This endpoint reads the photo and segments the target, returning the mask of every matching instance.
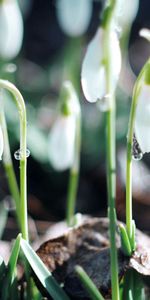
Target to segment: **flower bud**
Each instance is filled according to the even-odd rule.
[[[16,0],[6,0],[8,1],[4,1],[0,2],[0,58],[6,60],[10,60],[16,57],[18,54],[20,50],[22,44],[23,34],[23,23],[22,18],[18,4]]]
[[[74,159],[75,147],[76,124],[77,120],[78,114],[80,114],[80,107],[79,103],[78,98],[72,85],[70,81],[66,81],[63,85],[60,97],[61,97],[60,106],[60,113],[51,129],[49,136],[49,142],[48,151],[49,159],[54,169],[61,171],[71,168]]]
[[[142,152],[144,153],[146,152],[150,152],[150,133],[149,135],[150,129],[150,81],[149,84],[143,82],[140,90],[138,95],[136,111],[135,122],[135,134],[140,147]]]
[[[86,99],[90,102],[95,102],[99,99],[103,98],[107,94],[106,85],[105,62],[104,44],[104,40],[105,30],[101,28],[99,28],[91,42],[89,44],[83,61],[81,75],[81,81],[84,94]],[[116,33],[112,31],[111,36],[110,48],[111,56],[111,65],[112,83],[112,87],[115,91],[121,67],[121,55],[120,51],[119,44]]]
[[[54,169],[62,171],[67,169],[70,168],[73,162],[74,152],[75,132],[75,120],[74,116],[70,115],[71,116],[64,116],[60,115],[57,119],[52,128],[49,137],[49,150],[48,148],[49,154],[49,158],[52,165]]]
[[[120,26],[123,30],[132,24],[137,14],[139,6],[139,0],[135,0],[129,1],[119,0],[117,4],[116,14],[116,18],[117,20],[118,26]]]
[[[68,35],[74,37],[82,35],[86,31],[90,21],[92,13],[92,0],[57,0],[57,10],[56,10],[59,23],[63,31]]]

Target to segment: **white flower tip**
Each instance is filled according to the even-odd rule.
[[[149,130],[148,130],[150,127],[150,85],[145,84],[143,83],[141,87],[141,88],[140,92],[138,96],[137,103],[135,119],[135,134],[141,150],[144,153],[149,153],[150,151],[150,145]]]
[[[74,155],[74,151],[75,131],[75,120],[74,116],[70,115],[72,116],[64,117],[60,116],[55,122],[51,130],[49,137],[49,142],[48,153],[51,164],[55,170],[60,171],[66,170],[72,166]]]
[[[9,1],[5,1],[0,4],[0,42],[1,40],[0,47],[0,57],[4,59],[9,60],[15,58],[18,54],[20,50],[22,45],[23,35],[23,22],[21,13],[17,1],[13,0]]]
[[[146,39],[150,42],[150,29],[144,28],[140,30],[139,33],[140,36]]]
[[[103,98],[107,94],[106,85],[106,81],[105,66],[103,62],[105,58],[104,47],[104,38],[105,32],[103,28],[99,28],[91,42],[89,44],[83,61],[81,73],[81,82],[84,95],[86,99],[90,102],[95,102],[99,99]],[[119,44],[117,35],[114,31],[111,36],[110,46],[111,56],[112,61],[111,64],[112,81],[113,87],[115,90],[117,83],[121,67],[121,56]]]
[[[57,10],[56,11],[59,23],[63,31],[68,35],[74,37],[82,35],[86,31],[90,21],[92,13],[92,1],[90,0],[57,0],[57,7],[56,5]]]

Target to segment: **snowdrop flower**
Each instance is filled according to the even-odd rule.
[[[76,121],[77,117],[80,112],[80,108],[78,99],[73,87],[71,83],[67,81],[64,83],[61,94],[61,100],[60,113],[55,122],[50,132],[49,136],[48,153],[50,161],[54,169],[61,171],[71,168],[74,158],[74,148],[75,144],[76,126]]]
[[[81,75],[81,81],[84,94],[86,99],[90,102],[95,102],[99,99],[105,97],[107,93],[106,88],[106,80],[104,60],[105,59],[104,55],[105,55],[103,48],[104,41],[105,29],[99,28],[91,42],[89,44],[83,61]],[[117,34],[113,31],[111,35],[110,49],[112,61],[111,69],[113,82],[113,89],[117,88],[116,87],[118,78],[121,67],[121,56],[118,39],[117,38]]]
[[[134,20],[137,14],[139,6],[139,0],[135,0],[129,1],[119,0],[117,5],[116,14],[117,23],[120,28],[124,30],[127,27],[131,25]]]
[[[0,160],[2,160],[2,158],[4,147],[4,142],[2,129],[0,126]]]
[[[82,35],[87,29],[90,22],[91,17],[92,13],[92,0],[57,0],[57,8],[56,12],[57,12],[58,21],[63,31],[68,35],[74,37]]]
[[[20,50],[22,44],[23,34],[23,23],[22,18],[18,4],[16,0],[12,0],[8,1],[1,1],[0,4],[0,58],[4,59],[5,60],[10,60],[16,57],[18,54]]]
[[[149,82],[144,80],[143,81],[138,95],[137,102],[136,112],[135,119],[135,134],[140,147],[142,152],[144,153],[146,152],[150,152],[150,62],[148,66],[149,68]]]

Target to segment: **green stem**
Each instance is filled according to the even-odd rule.
[[[107,125],[106,145],[107,149],[107,177],[108,199],[108,211],[109,223],[110,241],[111,275],[112,297],[113,300],[120,300],[119,292],[118,269],[118,263],[116,241],[116,210],[115,206],[116,194],[116,141],[115,130],[116,132],[115,124],[116,112],[115,101],[115,97],[112,86],[112,73],[111,66],[112,64],[111,59],[111,55],[110,48],[112,27],[113,15],[116,5],[116,0],[112,0],[110,4],[110,12],[108,16],[107,21],[105,25],[105,37],[104,44],[105,62],[106,80],[107,94],[110,95],[110,107],[108,112],[106,113]]]
[[[110,246],[111,268],[111,273],[112,295],[112,299],[115,300],[119,300],[119,292],[118,271],[118,262],[117,255],[116,238],[115,240],[116,232],[116,210],[115,206],[116,192],[116,171],[115,150],[115,103],[113,103],[112,108],[107,113],[107,143],[106,141],[107,147],[107,175],[108,197],[108,212],[109,222],[110,242]]]
[[[4,110],[3,107],[3,103],[2,103],[0,111],[0,121],[3,133],[4,143],[4,147],[3,162],[5,170],[7,175],[9,188],[13,199],[15,201],[16,211],[17,218],[19,226],[21,226],[20,207],[20,195],[16,178],[15,174],[11,157],[9,141],[8,136],[7,128]],[[1,100],[2,102],[2,95],[0,95]],[[1,94],[1,90],[0,92]]]
[[[75,144],[74,155],[74,159],[72,167],[70,171],[69,185],[68,190],[67,201],[66,218],[68,226],[73,226],[75,222],[74,217],[73,219],[75,212],[75,205],[77,193],[78,183],[79,176],[80,160],[80,156],[81,138],[81,115],[79,112],[79,114],[76,118],[76,129]]]
[[[129,138],[128,140],[127,138],[127,151],[126,168],[126,224],[128,236],[130,241],[131,241],[132,237],[132,143]]]
[[[21,204],[20,202],[20,207],[21,225],[22,235],[24,239],[28,240],[28,233],[27,212],[27,197],[26,170],[26,122],[26,112],[24,100],[21,94],[17,88],[11,83],[5,80],[0,80],[0,88],[5,89],[12,93],[16,102],[17,107],[18,109],[20,120],[20,151],[21,149],[20,158],[20,198]]]
[[[127,150],[126,169],[126,223],[127,231],[130,242],[135,237],[131,236],[133,235],[132,228],[132,147],[134,130],[134,126],[136,110],[138,95],[140,91],[141,85],[141,83],[143,79],[148,62],[149,64],[149,59],[148,61],[143,68],[140,73],[138,77],[134,88],[133,93],[131,108],[130,113],[128,130],[127,139]]]

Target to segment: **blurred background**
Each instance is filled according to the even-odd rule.
[[[85,100],[81,89],[80,80],[81,65],[85,52],[88,43],[94,35],[96,30],[100,23],[100,16],[104,5],[103,1],[87,1],[88,7],[84,7],[84,12],[87,17],[84,24],[78,27],[76,32],[72,32],[71,25],[67,21],[68,15],[57,1],[51,0],[22,0],[18,1],[10,0],[18,5],[23,19],[23,37],[18,53],[11,55],[11,51],[16,44],[15,35],[10,44],[10,53],[5,53],[2,48],[4,43],[0,42],[0,77],[14,82],[21,92],[26,102],[28,125],[28,148],[31,154],[28,160],[28,212],[34,220],[57,221],[65,218],[65,212],[69,171],[57,172],[51,166],[48,153],[48,139],[49,133],[58,113],[58,104],[60,91],[63,81],[67,79],[72,81],[80,99],[82,114],[82,137],[81,160],[79,184],[76,208],[77,212],[99,216],[106,216],[107,194],[106,190],[105,145],[105,113],[100,112],[96,104],[90,104]],[[139,37],[139,30],[144,27],[150,28],[150,4],[148,0],[140,0],[137,16],[126,23],[124,32],[119,32],[122,50],[122,70],[117,93],[117,122],[116,126],[117,134],[117,210],[119,219],[124,219],[125,207],[125,158],[126,138],[132,90],[136,77],[149,56],[150,47],[147,41]],[[133,184],[134,214],[138,227],[149,230],[150,197],[150,157],[147,153],[141,161],[133,161]],[[14,153],[19,147],[19,122],[17,113],[11,97],[6,94],[5,108],[14,165],[19,182],[19,163],[14,157]],[[9,192],[6,175],[1,163],[0,168],[0,200],[8,198]],[[4,2],[0,2],[0,40],[3,41],[5,29],[3,23],[1,8],[8,1],[4,0]],[[76,9],[72,5],[72,26],[80,17]],[[13,16],[9,13],[9,20]],[[19,22],[16,27],[22,26]],[[130,12],[130,2],[128,12]]]

